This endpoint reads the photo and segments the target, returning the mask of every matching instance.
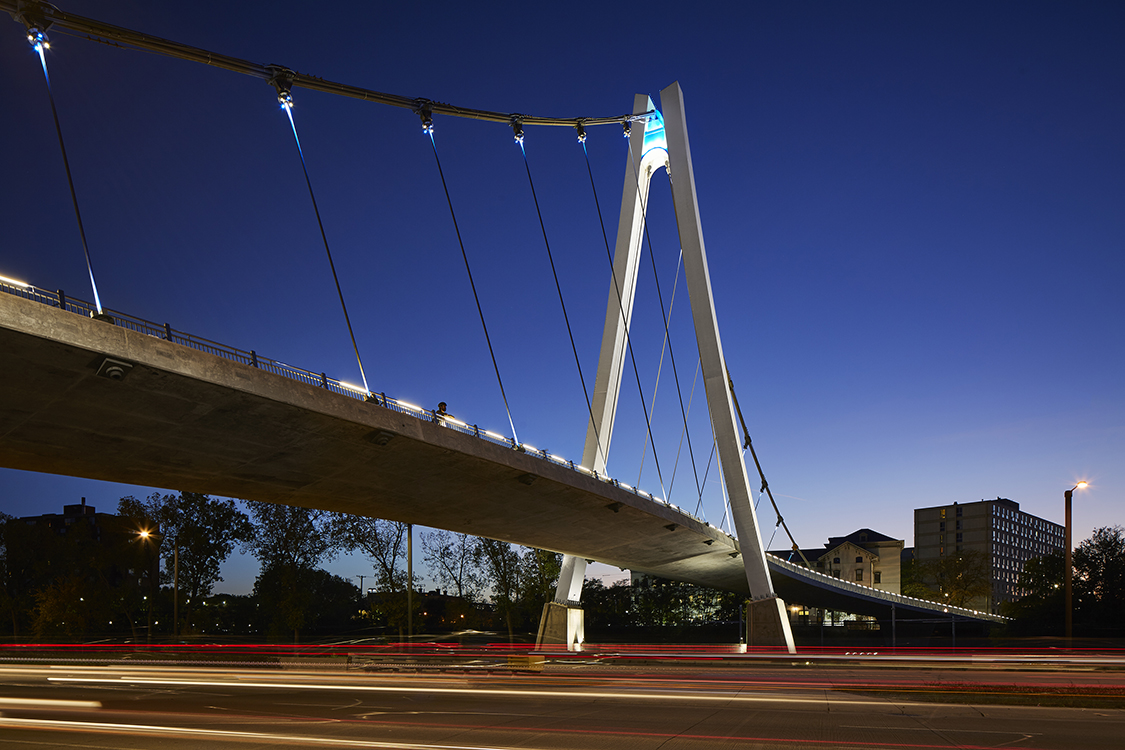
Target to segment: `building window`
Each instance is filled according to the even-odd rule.
[[[836,578],[840,578],[840,572],[839,570],[835,570],[834,572],[833,570],[833,576]]]
[[[957,506],[956,511],[956,515],[959,519],[962,515],[962,508]]]
[[[877,584],[881,584],[881,572],[876,570],[873,574],[873,583]]]
[[[840,559],[839,557],[835,557],[833,560],[834,564],[840,564]]]
[[[856,563],[862,563],[863,561],[863,557],[861,556],[857,556],[855,560]]]
[[[855,572],[855,579],[858,583],[863,581],[863,570],[858,568]]]
[[[956,522],[956,529],[961,531],[962,527],[962,522],[959,518]]]
[[[940,520],[939,525],[939,531],[945,532],[945,522]]]

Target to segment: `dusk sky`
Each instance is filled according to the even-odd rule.
[[[1006,496],[1031,513],[1062,523],[1063,491],[1085,478],[1092,486],[1075,495],[1075,543],[1097,527],[1125,522],[1125,5],[1118,2],[338,3],[58,0],[59,9],[214,51],[376,90],[481,109],[559,117],[618,115],[630,111],[635,92],[653,96],[675,80],[683,87],[706,247],[727,362],[760,458],[786,520],[803,548],[865,526],[913,544],[913,508]],[[359,375],[287,120],[271,87],[251,77],[51,31],[47,60],[104,306],[357,384]],[[430,146],[409,110],[296,89],[294,116],[372,390],[432,408],[441,400],[463,421],[510,433]],[[436,116],[435,136],[519,436],[526,443],[579,460],[588,416],[520,152],[506,125]],[[89,301],[92,297],[41,70],[20,24],[0,15],[0,274]],[[571,128],[528,127],[525,145],[587,383],[592,386],[610,286],[609,266],[582,153]],[[686,446],[676,462],[683,424],[667,359],[652,415],[664,491],[646,440],[635,380],[626,372],[609,472],[694,512],[699,501]],[[101,511],[153,489],[0,469],[0,510],[16,516],[59,511],[83,495]],[[628,152],[619,126],[591,127],[587,144],[611,244],[615,233]],[[652,399],[664,330],[648,257],[642,266],[633,340],[646,402]],[[667,177],[654,180],[648,227],[666,309],[671,304],[679,248]],[[686,405],[697,361],[682,271],[669,326]],[[700,382],[688,423],[701,479],[712,446]],[[236,556],[216,590],[243,594],[252,587],[256,565]],[[720,525],[724,506],[713,464],[698,514]],[[328,566],[345,577],[370,572],[360,560]],[[775,520],[764,499],[759,516],[768,543]]]

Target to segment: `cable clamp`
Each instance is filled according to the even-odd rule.
[[[433,135],[432,102],[429,100],[416,100],[417,106],[415,111],[419,116],[421,120],[422,132],[427,135]]]
[[[587,134],[582,121],[579,121],[575,126],[577,133],[577,139],[579,143],[585,143],[587,136]]]
[[[522,117],[519,115],[511,115],[510,124],[513,130],[515,143],[522,145],[524,140],[523,121]]]
[[[274,87],[277,92],[278,102],[284,107],[292,107],[293,103],[293,99],[291,93],[291,89],[296,77],[296,72],[282,66],[274,65],[268,66],[272,74],[271,78],[267,82]]]
[[[631,134],[632,122],[631,120],[626,120],[622,122],[623,128],[623,134],[625,138],[630,138]]]
[[[27,30],[27,39],[32,46],[42,45],[45,49],[51,47],[45,32],[54,23],[48,16],[58,11],[55,7],[46,3],[36,2],[17,2],[17,9],[12,15],[15,20],[24,24]]]

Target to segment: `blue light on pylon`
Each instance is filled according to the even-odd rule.
[[[667,152],[667,145],[665,135],[664,121],[660,112],[657,110],[648,116],[645,127],[642,148],[642,158],[650,152],[657,149]]]

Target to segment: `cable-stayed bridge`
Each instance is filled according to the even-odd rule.
[[[556,602],[563,610],[579,599],[586,559],[751,594],[776,642],[793,644],[774,580],[787,580],[801,602],[850,600],[853,611],[893,608],[932,615],[937,607],[800,572],[766,558],[753,506],[733,397],[716,319],[692,169],[682,93],[676,83],[661,92],[662,113],[645,95],[637,96],[630,114],[605,118],[548,118],[474,110],[374,92],[214,54],[72,16],[37,2],[0,3],[25,25],[49,88],[46,30],[57,27],[258,77],[273,85],[290,124],[363,383],[357,387],[179,333],[102,307],[69,164],[67,174],[95,301],[83,319],[81,303],[24,286],[8,284],[0,318],[3,347],[12,366],[5,375],[1,435],[5,466],[340,510],[446,528],[555,550],[567,554]],[[592,393],[583,386],[589,418],[584,453],[578,464],[538,451],[519,440],[509,409],[510,438],[375,393],[367,381],[292,111],[292,89],[306,87],[410,109],[418,115],[430,142],[506,410],[508,401],[433,133],[435,113],[501,122],[509,126],[522,152],[525,125],[572,125],[582,143],[587,125],[644,125],[629,145],[615,250],[602,221],[612,271],[600,359]],[[673,200],[713,440],[739,543],[732,536],[653,496],[607,478],[606,460],[628,360],[641,390],[630,335],[652,174],[663,167],[674,177]],[[581,368],[557,272],[555,282],[579,372]],[[679,387],[667,318],[660,303],[672,371]],[[539,215],[547,254],[555,271],[547,230]],[[525,153],[528,180],[538,213],[539,203]],[[647,404],[644,416],[657,463]]]

